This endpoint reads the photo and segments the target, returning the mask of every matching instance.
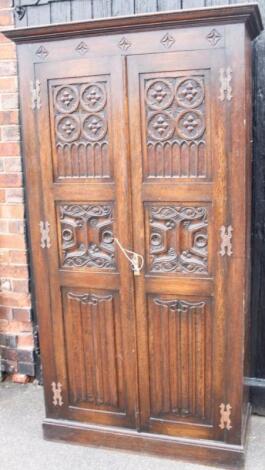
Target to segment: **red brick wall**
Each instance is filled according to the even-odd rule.
[[[31,302],[29,290],[29,276],[27,260],[27,247],[25,237],[25,214],[21,154],[20,153],[20,132],[18,112],[19,102],[17,87],[17,67],[15,46],[0,33],[0,350],[2,371],[14,374],[21,374],[34,375],[33,354],[33,340],[31,316]],[[11,9],[12,0],[0,0],[0,28],[11,28],[13,24],[13,17]],[[14,375],[14,380],[20,378]]]

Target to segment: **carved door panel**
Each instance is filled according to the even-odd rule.
[[[123,86],[124,81],[121,58],[101,58],[37,65],[35,69],[36,77],[40,80],[41,96],[41,107],[38,113],[43,200],[45,218],[44,227],[49,229],[49,247],[47,251],[47,268],[49,272],[54,353],[53,380],[48,398],[48,408],[51,416],[57,414],[67,418],[112,425],[135,426],[136,380],[134,314],[132,287],[132,273],[126,259],[117,251],[114,241],[115,236],[126,246],[131,245],[130,220],[130,194],[127,173],[127,151]],[[57,399],[60,390],[61,400]]]
[[[169,53],[128,57],[128,81],[133,207],[134,249],[145,257],[145,274],[135,278],[141,425],[143,429],[153,432],[197,437],[223,439],[219,426],[220,418],[220,404],[224,399],[224,386],[223,365],[225,349],[224,340],[225,315],[223,305],[225,284],[219,252],[219,233],[225,219],[225,137],[224,128],[225,118],[220,99],[219,70],[224,64],[222,52],[214,50],[213,54],[209,51]]]

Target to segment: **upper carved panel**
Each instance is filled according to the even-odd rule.
[[[183,77],[164,77],[144,80],[144,102],[146,126],[145,133],[146,158],[145,167],[145,173],[147,177],[164,178],[176,178],[180,177],[193,178],[206,178],[208,175],[206,147],[205,89],[204,76],[191,75]]]
[[[168,273],[172,272],[187,273],[202,273],[206,274],[208,271],[208,216],[206,207],[189,207],[158,205],[147,205],[147,216],[149,220],[147,229],[149,233],[148,251],[149,253],[149,270],[154,273]]]
[[[58,208],[59,211],[60,229],[61,262],[63,267],[87,267],[108,270],[116,270],[116,265],[114,251],[113,224],[113,207],[109,204],[60,204]]]
[[[93,79],[85,83],[75,84],[60,84],[52,87],[52,92],[54,123],[54,136],[57,161],[56,168],[56,176],[59,178],[111,178],[110,151],[108,124],[108,100],[107,81],[97,81]]]

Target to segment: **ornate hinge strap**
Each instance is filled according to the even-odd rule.
[[[222,226],[220,229],[221,235],[221,247],[220,252],[221,256],[228,255],[226,256],[231,256],[233,252],[232,251],[232,233],[233,229],[231,225],[227,226],[229,227]]]
[[[233,97],[232,92],[231,79],[232,81],[232,71],[231,67],[227,67],[226,69],[222,68],[220,70],[220,93],[219,97],[220,101],[224,101],[225,99],[229,101],[231,101],[232,97]]]
[[[40,81],[38,80],[35,81],[35,87],[34,84],[32,81],[30,82],[31,94],[31,107],[33,110],[42,108],[41,107],[40,86]]]
[[[229,430],[232,428],[230,416],[231,416],[232,407],[230,404],[226,404],[226,405],[222,403],[220,406],[220,422],[219,426],[222,430],[226,429]]]
[[[56,406],[61,406],[63,405],[62,392],[62,385],[59,381],[58,383],[52,382],[51,387],[52,387],[53,397],[53,405]]]
[[[40,225],[40,231],[41,237],[40,246],[43,248],[50,248],[51,245],[50,240],[49,229],[50,225],[46,220],[45,222],[41,221],[39,225]]]

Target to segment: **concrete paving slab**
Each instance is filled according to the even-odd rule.
[[[41,423],[44,415],[43,392],[42,387],[33,384],[21,385],[4,382],[0,384],[0,470],[139,470],[205,470],[210,468],[205,466],[141,455],[120,451],[50,442],[43,440],[42,435]],[[246,466],[246,470],[265,470],[265,418],[253,416],[251,420],[251,428]]]

